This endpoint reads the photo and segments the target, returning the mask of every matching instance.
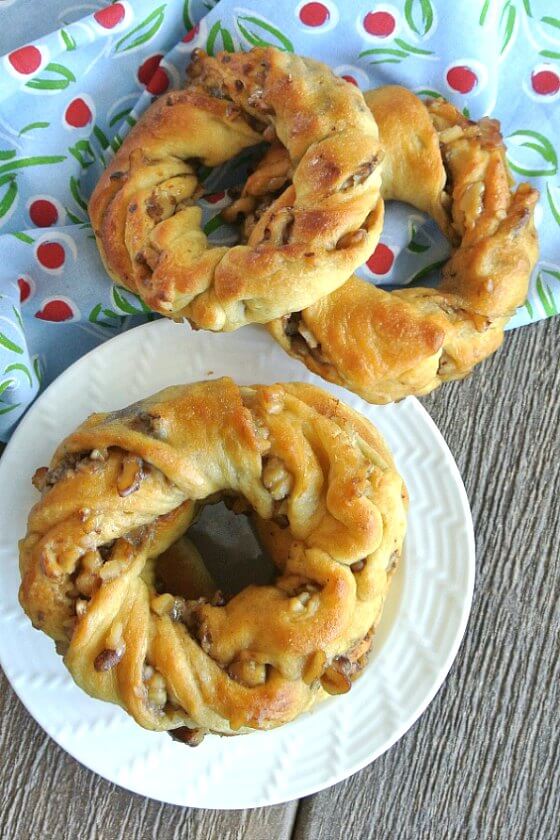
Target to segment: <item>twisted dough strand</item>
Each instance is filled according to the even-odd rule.
[[[367,92],[365,97],[376,118],[385,152],[382,175],[382,194],[385,200],[403,200],[431,215],[455,248],[452,256],[442,269],[442,281],[437,289],[414,286],[387,293],[354,276],[343,286],[306,309],[270,323],[269,330],[285,350],[305,363],[310,370],[326,379],[351,389],[370,402],[380,403],[428,393],[445,381],[462,378],[501,345],[506,323],[526,298],[530,275],[539,254],[533,216],[538,194],[529,184],[520,184],[512,194],[504,147],[497,122],[486,118],[477,123],[467,120],[451,103],[437,99],[425,106],[415,95],[401,87],[390,86]],[[259,183],[261,201],[265,189]]]
[[[238,387],[229,379],[170,388],[121,411],[93,415],[60,445],[48,469],[39,470],[35,480],[44,494],[29,516],[28,533],[20,545],[21,603],[35,625],[55,639],[76,682],[92,696],[121,704],[143,727],[160,730],[182,729],[230,734],[254,728],[265,729],[288,722],[328,693],[346,691],[363,664],[404,536],[407,494],[386,446],[370,423],[323,391],[304,384]],[[256,526],[279,570],[274,585],[250,586],[228,600],[208,597],[211,584],[192,551],[180,541],[201,506],[224,497],[237,509],[252,511]],[[186,597],[157,589],[159,555],[171,566],[185,560],[197,590]]]
[[[270,48],[259,48],[243,54],[220,53],[215,59],[196,51],[190,71],[190,86],[185,90],[164,95],[149,108],[129,134],[95,188],[88,207],[101,256],[111,278],[139,294],[152,309],[177,320],[187,318],[197,327],[213,330],[232,330],[251,322],[261,323],[308,305],[339,286],[376,246],[382,223],[379,163],[382,156],[375,122],[360,93],[333,75],[324,64]],[[271,205],[261,226],[244,246],[210,247],[200,227],[201,212],[194,202],[200,191],[194,163],[215,167],[274,133],[284,144],[293,168],[293,184]]]

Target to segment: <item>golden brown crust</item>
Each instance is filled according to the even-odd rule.
[[[324,64],[270,48],[257,48],[246,54],[220,53],[215,59],[196,51],[190,71],[190,85],[186,90],[164,95],[150,107],[129,134],[95,188],[88,208],[100,252],[110,276],[139,294],[155,310],[174,319],[188,318],[195,326],[213,330],[231,330],[251,321],[261,323],[308,305],[341,285],[374,247],[379,236],[382,219],[379,164],[382,156],[375,122],[359,91],[336,77]],[[214,167],[272,134],[284,144],[293,170],[293,188],[270,205],[260,227],[254,230],[247,244],[230,248],[210,247],[200,227],[200,211],[193,202],[199,189],[192,159]]]
[[[539,193],[527,184],[522,184],[511,194],[510,177],[498,122],[486,118],[475,124],[464,117],[452,104],[438,99],[426,106],[406,89],[392,86],[368,92],[364,95],[374,114],[385,150],[382,177],[382,194],[385,198],[403,200],[432,215],[456,249],[444,268],[439,289],[413,287],[387,293],[354,276],[343,286],[305,310],[272,322],[268,329],[289,353],[303,361],[310,370],[355,392],[372,403],[384,403],[411,395],[427,394],[443,381],[465,377],[473,367],[500,347],[506,322],[526,297],[530,275],[538,256],[538,244],[532,215]]]
[[[404,538],[407,495],[384,441],[368,421],[316,387],[299,383],[244,387],[223,379],[168,389],[121,411],[93,415],[58,447],[48,470],[39,470],[34,480],[44,493],[29,515],[27,536],[20,543],[21,603],[35,625],[57,641],[74,680],[91,695],[122,705],[144,727],[165,731],[184,726],[198,734],[179,733],[193,744],[205,729],[230,735],[253,728],[267,729],[291,720],[328,693],[345,692],[363,664]],[[196,551],[183,537],[201,504],[216,502],[223,494],[248,506],[279,571],[274,585],[248,587],[225,603],[216,593]]]

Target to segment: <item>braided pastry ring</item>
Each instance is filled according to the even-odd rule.
[[[309,305],[341,285],[377,244],[382,224],[383,204],[379,196],[381,154],[376,124],[359,91],[336,77],[324,64],[271,48],[257,48],[245,54],[220,53],[215,59],[195,50],[188,89],[161,96],[138,121],[105,171],[91,197],[89,211],[99,250],[110,277],[140,295],[151,308],[178,321],[186,317],[195,327],[224,332],[252,322],[261,323]],[[246,246],[210,247],[200,226],[201,212],[193,201],[200,189],[192,159],[214,168],[244,149],[276,135],[284,145],[294,168],[293,183],[272,205]]]
[[[386,292],[353,275],[346,284],[308,308],[270,323],[269,330],[286,351],[303,362],[311,371],[332,382],[345,386],[371,403],[386,403],[411,394],[424,395],[445,381],[462,378],[501,345],[506,322],[526,298],[530,275],[539,254],[533,214],[539,193],[528,184],[521,184],[513,194],[498,122],[487,117],[476,124],[467,119],[449,102],[438,99],[426,105],[403,87],[389,86],[367,92],[364,96],[375,117],[385,152],[382,175],[382,197],[406,202],[431,215],[456,249],[442,271],[443,278],[438,289],[413,287]],[[262,184],[257,184],[261,195],[266,191]]]
[[[122,705],[144,728],[176,731],[189,743],[196,743],[205,730],[226,734],[274,727],[291,720],[326,695],[347,691],[363,664],[404,539],[407,492],[382,438],[367,420],[318,388],[301,383],[240,387],[228,378],[172,388],[112,414],[94,414],[59,446],[48,468],[39,470],[33,481],[44,493],[29,515],[27,536],[20,543],[20,602],[35,626],[54,638],[74,679],[89,695]],[[178,543],[201,506],[226,495],[238,511],[253,509],[262,536],[280,570],[273,585],[247,587],[228,601],[189,600],[156,590],[157,556],[173,548],[172,564],[192,551]],[[208,596],[208,579],[195,568],[199,592]]]

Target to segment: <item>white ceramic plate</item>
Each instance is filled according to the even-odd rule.
[[[457,652],[470,609],[474,576],[474,541],[469,506],[458,470],[444,441],[428,414],[415,399],[375,408],[344,390],[323,382],[281,351],[264,330],[251,326],[232,334],[213,335],[161,320],[120,335],[79,360],[47,389],[22,421],[0,461],[0,663],[25,706],[47,733],[77,760],[109,780],[139,794],[174,804],[210,808],[242,808],[269,805],[305,796],[340,781],[368,764],[395,743],[422,713],[442,683]],[[91,412],[120,408],[165,386],[227,374],[244,384],[292,380],[314,381],[372,419],[386,437],[410,492],[410,516],[404,558],[394,580],[367,669],[347,695],[331,698],[295,722],[274,731],[230,738],[208,737],[195,750],[172,741],[167,735],[143,731],[119,708],[87,697],[72,681],[48,637],[34,630],[18,604],[17,540],[25,534],[27,513],[37,497],[30,480],[35,468],[48,462],[57,443]]]

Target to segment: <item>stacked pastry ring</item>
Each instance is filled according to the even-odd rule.
[[[138,294],[155,310],[178,320],[188,318],[195,327],[213,330],[232,330],[251,322],[263,323],[309,305],[341,285],[376,245],[382,224],[383,204],[379,196],[381,152],[375,122],[360,93],[318,62],[268,48],[242,54],[221,53],[214,59],[200,52],[194,53],[188,88],[160,97],[131,131],[100,180],[90,200],[89,211],[99,249],[110,276]],[[277,136],[288,153],[293,169],[292,184],[267,209],[246,245],[230,248],[210,247],[200,226],[201,212],[194,202],[199,192],[196,164],[215,167],[270,136]]]
[[[385,87],[363,96],[319,63],[267,48],[245,54],[195,55],[187,89],[162,96],[131,131],[94,191],[89,209],[100,252],[112,278],[138,293],[155,311],[209,330],[231,330],[250,322],[265,323],[282,346],[318,374],[376,403],[427,392],[445,380],[462,377],[500,345],[506,321],[524,298],[538,249],[532,214],[538,193],[525,183],[512,193],[503,143],[495,120],[470,121],[443,99],[425,105],[403,88]],[[35,625],[54,638],[75,681],[91,695],[120,704],[145,728],[171,731],[184,742],[197,744],[206,731],[228,734],[275,727],[295,718],[329,693],[346,692],[363,667],[404,537],[407,493],[384,442],[369,422],[318,388],[302,384],[242,387],[224,379],[168,389],[126,409],[92,416],[60,445],[50,464],[34,476],[42,497],[30,513],[27,536],[20,542],[21,603]],[[383,221],[383,198],[404,200],[433,217],[454,248],[438,289],[414,287],[388,293],[350,275],[375,248]],[[248,513],[278,572],[273,585],[248,587],[226,600],[217,590],[185,534],[203,506],[223,499],[237,512]],[[272,144],[225,217],[244,221],[245,243],[232,248],[210,247],[200,227],[198,164],[215,166],[264,139]]]
[[[27,536],[20,543],[21,603],[35,625],[54,638],[75,681],[92,696],[122,705],[144,728],[174,731],[189,744],[197,743],[206,730],[226,734],[273,727],[291,720],[326,694],[345,692],[364,663],[392,573],[403,546],[407,493],[383,440],[369,422],[321,390],[305,384],[238,387],[229,378],[168,389],[118,412],[93,415],[61,444],[48,467],[37,471],[35,482],[43,496],[30,513]],[[261,536],[279,569],[274,585],[248,587],[226,602],[218,593],[209,598],[210,586],[193,552],[179,542],[201,506],[225,496],[237,511],[253,511]],[[160,558],[173,566],[184,563],[194,599],[157,588]]]
[[[427,394],[444,381],[463,378],[481,361],[500,347],[507,322],[526,297],[530,275],[539,254],[533,214],[539,193],[528,184],[521,184],[513,194],[510,189],[511,181],[498,122],[486,118],[477,123],[467,120],[451,103],[437,99],[426,105],[403,87],[387,86],[364,94],[377,122],[385,154],[382,170],[382,197],[404,201],[431,215],[455,248],[444,268],[439,289],[412,287],[388,293],[354,276],[337,290],[306,309],[273,321],[268,328],[282,347],[322,377],[350,389],[372,403],[386,403],[411,394]],[[265,176],[270,164],[265,158],[262,174],[249,185],[261,200],[266,194]],[[276,183],[281,172],[289,178],[289,161],[278,150],[273,160]],[[235,204],[230,213],[244,208]]]

